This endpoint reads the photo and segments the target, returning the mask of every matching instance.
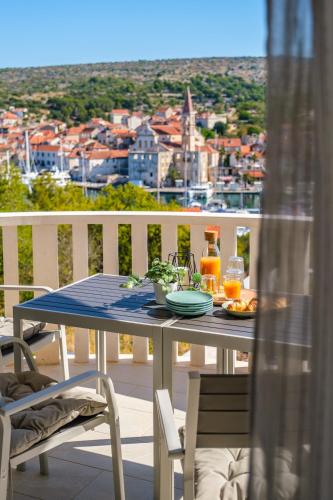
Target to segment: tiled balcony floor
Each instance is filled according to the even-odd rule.
[[[94,431],[90,431],[49,452],[49,477],[39,475],[38,458],[27,462],[25,472],[13,472],[14,500],[44,499],[49,500],[93,500],[110,500],[113,489],[112,480],[112,466],[108,428],[104,423]],[[107,365],[117,392],[117,401],[119,406],[126,495],[126,500],[150,500],[153,496],[153,431],[152,408],[152,364],[135,364],[127,360]],[[184,421],[188,365],[184,364],[175,369],[174,381],[175,393],[175,417],[180,426]],[[175,462],[175,499],[182,498],[181,468],[180,463]],[[70,375],[75,375],[84,371],[95,368],[95,360],[92,359],[89,364],[76,364],[70,361]],[[39,371],[57,379],[59,378],[59,368],[55,366],[42,366]],[[208,365],[207,370],[215,370],[215,365]]]

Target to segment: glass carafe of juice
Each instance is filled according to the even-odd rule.
[[[205,235],[206,245],[202,253],[202,256],[200,260],[200,273],[203,275],[216,275],[216,280],[218,287],[220,284],[220,276],[221,268],[220,253],[219,249],[217,245],[217,231],[210,231],[206,230]]]

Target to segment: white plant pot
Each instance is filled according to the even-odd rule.
[[[171,283],[167,291],[164,291],[161,284],[157,283],[153,283],[154,290],[155,294],[155,299],[157,304],[164,305],[166,304],[166,295],[171,292],[177,291],[177,283]]]

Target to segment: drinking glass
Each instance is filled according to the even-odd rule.
[[[201,285],[201,290],[204,292],[210,293],[212,294],[217,292],[217,280],[215,275],[213,274],[205,274],[202,276]]]
[[[223,277],[223,281],[224,291],[226,298],[231,299],[239,300],[240,299],[242,284],[242,277],[240,273],[239,272],[235,273],[228,272]]]
[[[231,272],[236,271],[242,273],[244,276],[244,260],[242,257],[234,256],[230,256],[228,260],[227,272]]]

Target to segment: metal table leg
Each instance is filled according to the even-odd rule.
[[[167,494],[167,490],[163,490],[163,486],[160,479],[160,472],[164,464],[161,463],[161,440],[156,406],[155,397],[155,391],[159,389],[163,388],[163,329],[160,327],[152,327],[153,353],[153,420],[154,450],[154,499],[170,498]]]
[[[173,367],[174,343],[170,337],[170,336],[163,335],[163,388],[168,389],[170,395],[171,403],[173,400]],[[162,449],[161,458],[161,468],[162,474],[160,480],[160,498],[174,499],[174,465],[173,461],[168,459],[165,450]]]
[[[14,307],[13,320],[13,335],[18,338],[23,340],[23,329],[22,320],[16,316],[18,315],[16,314],[15,313],[15,309]],[[14,345],[14,372],[18,372],[22,371],[22,352],[19,346],[18,345]]]

